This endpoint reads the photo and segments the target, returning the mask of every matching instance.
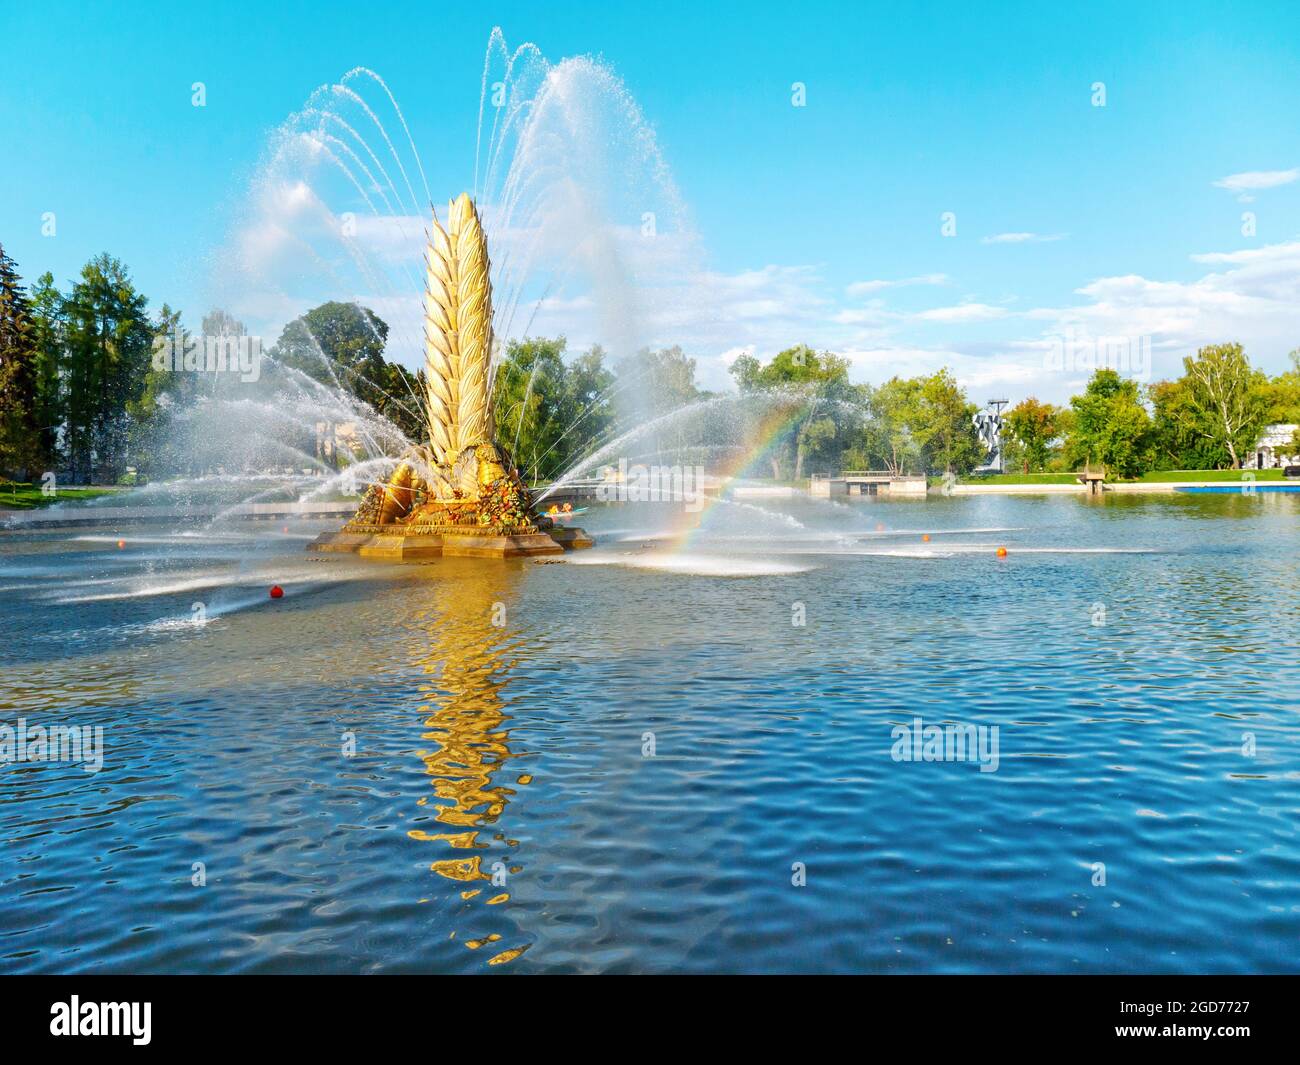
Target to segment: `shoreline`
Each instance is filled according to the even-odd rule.
[[[1278,487],[1287,487],[1300,492],[1300,481],[1254,481],[1208,480],[1196,480],[1157,482],[1106,482],[1101,485],[1102,494],[1115,493],[1131,494],[1168,493],[1186,489],[1215,489],[1222,493],[1235,490],[1247,495],[1255,491],[1278,493]],[[996,484],[982,485],[958,484],[947,490],[951,495],[1090,494],[1089,485],[1079,484]]]

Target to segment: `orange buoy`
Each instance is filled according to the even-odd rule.
[[[283,589],[278,585],[273,585],[270,589],[269,594],[271,598],[276,599],[283,597]]]
[[[875,528],[877,532],[882,532],[886,529],[883,523],[877,523]]]
[[[288,526],[284,526],[282,532],[283,530],[283,534],[288,534],[289,532],[289,528]]]
[[[126,545],[125,540],[119,539],[117,542],[117,547],[120,549],[124,549]]]
[[[923,542],[929,542],[931,538],[929,534],[923,534],[922,538]]]
[[[999,558],[1005,558],[1007,555],[1007,549],[1003,546],[999,546],[996,550],[996,556]]]

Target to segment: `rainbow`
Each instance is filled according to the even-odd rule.
[[[776,408],[761,417],[752,445],[739,450],[715,471],[721,487],[736,477],[744,470],[767,455],[790,431],[796,428],[806,415],[806,407],[798,405],[792,413],[789,409]],[[704,526],[707,515],[722,501],[720,495],[703,496],[703,508],[697,511],[681,511],[669,536],[669,553],[681,554],[693,546],[695,536]]]

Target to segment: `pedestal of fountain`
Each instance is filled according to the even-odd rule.
[[[392,561],[417,561],[444,556],[504,558],[562,554],[564,550],[592,546],[592,540],[580,529],[559,530],[564,539],[559,539],[544,531],[524,532],[463,531],[459,530],[409,532],[374,526],[322,534],[307,548],[314,552],[352,552],[364,557]]]

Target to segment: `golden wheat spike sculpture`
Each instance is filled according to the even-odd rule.
[[[466,192],[449,204],[447,229],[433,217],[433,233],[428,247],[425,302],[426,408],[432,454],[439,466],[450,466],[465,447],[493,442],[494,430],[488,386],[492,343],[490,266],[485,237],[476,206]]]

